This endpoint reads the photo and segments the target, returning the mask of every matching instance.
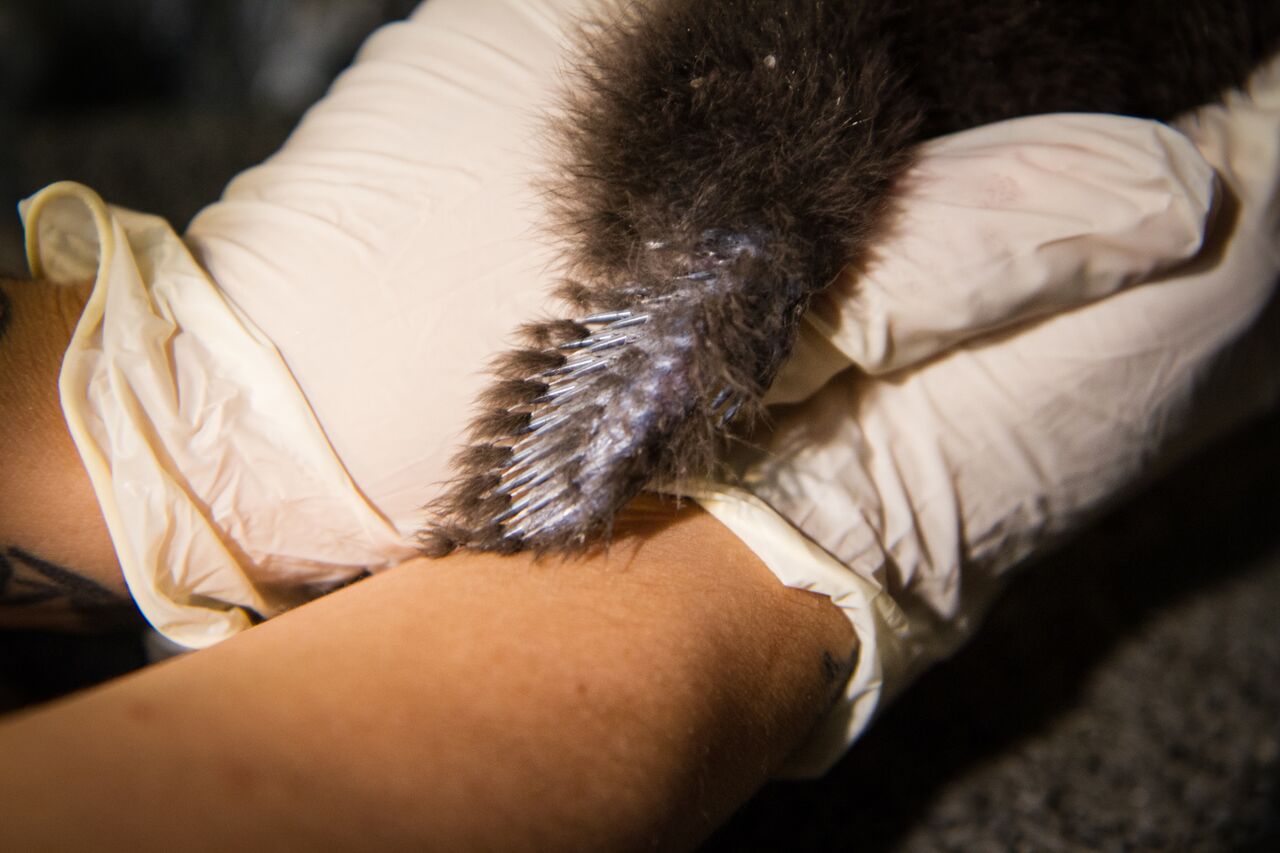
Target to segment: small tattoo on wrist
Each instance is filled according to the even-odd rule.
[[[0,550],[0,608],[27,608],[44,607],[70,611],[87,622],[100,623],[127,623],[135,620],[137,612],[133,603],[87,577],[15,546]]]

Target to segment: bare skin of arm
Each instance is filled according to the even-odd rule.
[[[854,648],[850,625],[828,599],[782,587],[746,548],[709,516],[688,508],[655,510],[632,524],[632,537],[603,555],[568,562],[462,554],[439,561],[414,561],[307,605],[220,644],[0,726],[0,847],[26,849],[228,849],[282,844],[291,849],[679,849],[692,846],[765,781],[817,721],[839,685]]]
[[[441,561],[413,561],[267,622],[215,648],[178,659],[0,724],[0,849],[219,849],[268,845],[302,849],[675,849],[692,846],[773,773],[828,707],[856,650],[849,623],[826,598],[784,588],[732,534],[703,512],[652,505],[629,512],[621,541],[608,552],[568,562],[460,554]],[[50,624],[83,628],[127,596],[93,493],[61,419],[56,392],[57,368],[88,289],[0,281],[0,552],[6,585],[0,592],[0,625]]]
[[[89,293],[90,285],[68,286],[0,279],[0,627],[56,627],[82,630],[116,625],[133,610],[98,504],[63,419],[58,399],[57,380],[63,354]]]

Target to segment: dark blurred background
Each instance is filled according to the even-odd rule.
[[[411,12],[416,0],[9,0],[0,0],[0,194],[4,209],[0,233],[0,270],[20,268],[21,258],[12,255],[18,232],[12,202],[57,179],[77,179],[92,186],[111,202],[164,215],[181,228],[200,207],[216,198],[229,177],[274,151],[305,108],[320,97],[372,28]]]
[[[973,643],[902,698],[827,778],[808,784],[773,784],[708,843],[707,850],[1038,851],[1115,850],[1280,851],[1280,417],[1272,417],[1214,446],[1124,506],[1083,537],[1018,576]],[[270,154],[376,25],[409,12],[410,0],[0,0],[0,273],[23,270],[15,202],[51,181],[70,178],[88,183],[113,202],[166,216],[180,229],[236,172]],[[142,665],[142,642],[134,629],[95,637],[0,631],[0,712],[28,706]]]

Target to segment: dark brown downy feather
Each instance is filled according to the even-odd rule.
[[[500,551],[578,549],[607,535],[615,513],[648,483],[711,473],[730,429],[759,417],[761,397],[789,352],[810,297],[865,254],[886,217],[894,184],[910,163],[914,146],[932,136],[1023,114],[1091,110],[1165,119],[1219,96],[1276,47],[1280,5],[1272,0],[1183,0],[1167,3],[1078,0],[649,0],[591,28],[560,131],[564,176],[556,195],[569,277],[561,292],[575,318],[525,326],[523,347],[499,359],[468,447],[455,460],[458,475],[423,536],[427,552],[439,555],[460,546]]]

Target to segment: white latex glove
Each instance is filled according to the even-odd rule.
[[[840,278],[816,299],[807,316],[797,354],[770,393],[771,402],[794,402],[807,397],[835,373],[854,365],[866,373],[882,374],[917,364],[963,341],[1024,321],[1061,312],[1110,294],[1185,261],[1199,252],[1215,195],[1215,173],[1189,139],[1163,124],[1118,116],[1065,114],[1013,120],[930,141],[899,190],[892,230],[863,273]]]
[[[1154,231],[1094,229],[1092,207],[1122,210],[1143,173],[1111,168],[1124,146],[1109,128],[1125,119],[1069,118],[1073,164],[1061,175],[1039,146],[1063,136],[1027,141],[1021,134],[1051,128],[1058,118],[1032,119],[977,130],[929,144],[906,197],[898,233],[887,240],[861,291],[848,282],[827,293],[815,311],[809,340],[775,397],[796,400],[851,363],[873,373],[909,366],[876,379],[854,370],[838,375],[801,405],[782,407],[762,448],[739,454],[743,488],[709,488],[701,500],[791,584],[828,594],[850,614],[863,646],[843,705],[790,769],[803,775],[826,769],[890,696],[968,635],[1007,569],[1076,528],[1110,501],[1186,450],[1274,404],[1280,393],[1280,320],[1269,308],[1280,271],[1280,60],[1254,75],[1250,96],[1237,93],[1176,123],[1200,153],[1189,157],[1184,143],[1170,143],[1167,175],[1182,175],[1199,193],[1206,163],[1219,176],[1217,213],[1194,260],[1100,302],[1050,316],[949,350],[945,347],[989,327],[1010,308],[1053,304],[1067,284],[1098,294],[1094,277],[1145,253]]]

